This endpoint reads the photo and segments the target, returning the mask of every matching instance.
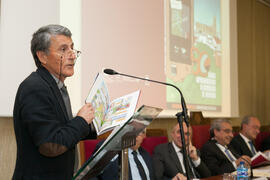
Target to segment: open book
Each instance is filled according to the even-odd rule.
[[[255,153],[257,154],[253,156],[251,160],[251,166],[254,167],[266,165],[270,164],[270,157],[267,156],[263,153],[259,151],[260,152]]]
[[[95,117],[93,121],[94,126],[98,135],[100,135],[108,131],[113,129],[115,126],[123,124],[132,117],[136,107],[140,92],[139,90],[111,101],[110,100],[108,90],[102,75],[99,73],[96,78],[94,83],[86,100],[87,103],[91,103],[92,105],[95,109]]]

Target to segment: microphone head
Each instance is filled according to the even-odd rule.
[[[119,73],[117,72],[112,69],[104,69],[104,71],[102,71],[106,74],[113,75],[115,75]]]

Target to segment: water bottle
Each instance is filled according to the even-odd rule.
[[[237,180],[248,180],[248,170],[245,166],[245,164],[242,160],[237,168]]]

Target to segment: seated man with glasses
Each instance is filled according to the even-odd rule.
[[[58,25],[47,25],[37,30],[33,35],[31,42],[31,49],[34,60],[37,67],[36,71],[31,73],[20,85],[17,92],[13,113],[14,123],[14,127],[17,145],[17,157],[15,170],[12,179],[32,179],[47,180],[72,179],[74,171],[78,156],[76,146],[79,141],[85,138],[95,138],[96,134],[90,125],[94,118],[94,108],[88,103],[82,106],[74,118],[72,114],[69,96],[64,82],[66,78],[74,75],[74,70],[75,60],[79,57],[80,52],[74,49],[74,44],[71,37],[72,35],[68,28]]]
[[[205,144],[203,146],[201,150],[201,154],[202,160],[206,163],[212,174],[213,175],[218,175],[226,173],[230,173],[236,170],[237,167],[240,163],[240,161],[244,161],[246,165],[247,164],[250,165],[251,161],[250,157],[249,157],[245,155],[241,156],[237,154],[235,150],[230,146],[229,145],[233,137],[232,127],[231,125],[231,121],[230,121],[226,119],[217,119],[212,122],[210,130],[210,135],[211,139]]]
[[[156,146],[154,151],[153,158],[153,162],[155,177],[157,180],[172,179],[178,180],[178,179],[182,180],[186,180],[186,172],[182,150],[182,143],[179,125],[178,123],[172,128],[171,134],[172,142],[167,143]],[[203,178],[211,176],[211,174],[205,163],[201,160],[198,154],[198,150],[192,145],[190,135],[190,131],[187,127],[185,123],[183,123],[183,127],[185,142],[187,150],[188,158],[190,164],[189,173],[190,171],[189,177],[194,178]]]

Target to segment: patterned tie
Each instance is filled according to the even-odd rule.
[[[231,162],[235,160],[234,159],[231,155],[228,149],[226,147],[225,152],[230,160]]]
[[[64,102],[67,112],[68,116],[70,120],[73,118],[72,113],[71,105],[69,97],[66,86],[64,84],[62,88],[61,87],[61,92]]]
[[[140,175],[142,180],[147,180],[146,174],[142,165],[137,156],[137,152],[135,151],[132,152],[134,159],[134,160],[136,164]]]
[[[251,148],[252,155],[255,155],[256,153],[255,147],[254,146],[252,142],[253,141],[249,141],[249,144]]]

